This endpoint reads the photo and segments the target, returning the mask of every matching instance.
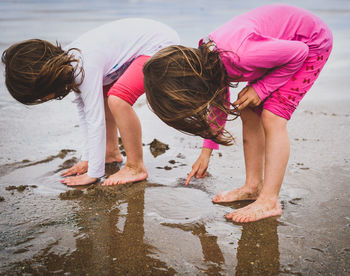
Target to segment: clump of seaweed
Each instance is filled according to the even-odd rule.
[[[169,149],[169,145],[161,142],[159,140],[155,139],[148,145],[150,145],[150,149],[151,153],[154,157],[156,157],[164,153],[165,153],[165,151]]]
[[[60,193],[59,197],[60,197],[61,200],[64,200],[75,199],[79,198],[85,193],[81,190],[74,189],[72,190],[67,190],[66,192]]]
[[[33,188],[37,188],[37,186],[35,185],[20,185],[18,186],[10,185],[5,188],[7,191],[18,190],[16,191],[22,192],[26,189],[30,187]]]

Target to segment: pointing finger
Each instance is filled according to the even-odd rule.
[[[196,171],[194,170],[192,170],[189,174],[186,180],[185,184],[187,187],[192,177],[195,175]]]

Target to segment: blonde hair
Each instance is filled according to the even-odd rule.
[[[158,117],[168,125],[188,134],[197,135],[211,140],[224,145],[229,145],[233,143],[234,139],[232,135],[222,127],[219,127],[218,120],[224,118],[213,115],[213,108],[220,112],[218,113],[229,115],[235,115],[234,119],[239,115],[238,111],[226,100],[227,90],[231,85],[218,51],[210,51],[206,45],[202,44],[198,49],[185,47],[180,45],[176,45],[165,48],[158,52],[145,64],[143,69],[146,94],[149,106]]]
[[[62,99],[72,90],[80,93],[79,86],[83,79],[84,74],[82,67],[78,70],[78,61],[71,52],[74,48],[64,51],[58,43],[55,45],[47,41],[38,39],[31,39],[13,45],[3,52],[2,57],[2,61],[5,65],[5,83],[11,95],[20,102],[27,105],[43,103],[46,96],[53,94],[55,99]],[[82,74],[80,82],[76,82],[76,75]],[[77,65],[73,66],[74,62]]]

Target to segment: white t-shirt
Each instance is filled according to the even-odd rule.
[[[89,162],[88,171],[88,176],[98,178],[104,176],[105,164],[106,138],[105,114],[104,109],[103,86],[111,83],[117,79],[124,71],[129,64],[138,56],[145,55],[151,56],[161,49],[171,45],[179,44],[179,37],[175,30],[164,24],[150,19],[131,18],[114,21],[93,29],[79,37],[79,38],[65,47],[65,51],[71,48],[78,48],[80,52],[74,50],[74,55],[82,61],[78,64],[84,68],[84,78],[83,82],[80,86],[81,93],[75,93],[76,97],[75,101],[78,108],[80,123],[84,140],[82,160]]]

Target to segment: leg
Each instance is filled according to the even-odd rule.
[[[265,161],[264,182],[257,200],[251,204],[232,213],[225,216],[236,222],[247,222],[254,221],[273,216],[281,215],[282,210],[278,200],[279,194],[289,157],[289,139],[287,129],[287,120],[276,115],[269,111],[264,109],[262,113],[262,122],[265,135]]]
[[[118,130],[113,116],[110,110],[108,105],[107,98],[105,98],[104,105],[105,103],[105,107],[106,129],[106,163],[118,162],[122,162],[123,158],[120,152],[118,142]]]
[[[121,135],[127,158],[125,166],[115,174],[111,175],[104,183],[104,185],[111,185],[124,184],[130,182],[134,182],[143,180],[147,178],[148,174],[143,162],[142,141],[141,126],[137,116],[131,105],[122,99],[111,94],[108,98],[108,104]]]
[[[226,202],[231,202],[241,200],[247,200],[256,199],[261,189],[263,174],[263,169],[265,145],[265,138],[260,116],[250,108],[247,108],[242,111],[241,116],[243,127],[243,142],[246,173],[246,181],[244,186],[229,192],[220,193],[213,198],[213,203]]]
[[[324,52],[318,55],[309,55],[301,69],[282,87],[276,91],[265,101],[262,116],[262,122],[265,135],[265,162],[264,181],[262,189],[256,201],[253,203],[226,216],[237,222],[245,222],[254,221],[268,217],[281,215],[282,211],[278,199],[280,189],[289,157],[289,139],[286,125],[292,114],[301,100],[316,80],[327,60],[331,51],[331,45],[329,49],[324,49]]]

